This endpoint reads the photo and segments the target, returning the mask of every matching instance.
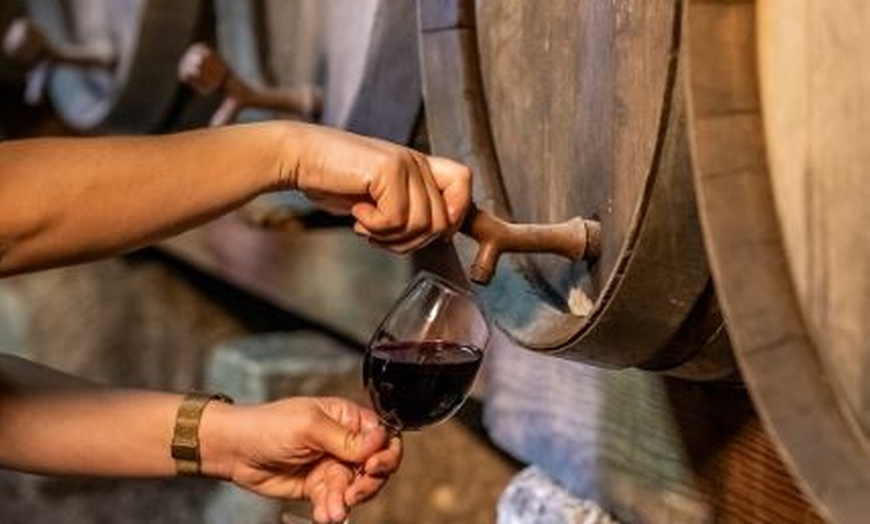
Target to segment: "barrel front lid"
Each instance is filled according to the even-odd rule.
[[[472,3],[453,2],[448,10],[444,2],[421,0],[425,98],[430,138],[435,152],[467,162],[475,172],[478,203],[516,222],[554,223],[581,216],[602,221],[602,257],[592,266],[541,254],[502,261],[493,284],[480,291],[504,328],[524,346],[614,367],[643,364],[668,342],[705,289],[709,281],[695,206],[684,123],[684,104],[677,79],[680,73],[681,2],[670,0],[605,2],[495,0]],[[473,252],[474,248],[459,244],[460,252]]]

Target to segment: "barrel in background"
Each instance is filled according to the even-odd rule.
[[[161,130],[178,109],[180,85],[176,77],[175,64],[183,51],[198,36],[206,3],[195,0],[180,2],[169,0],[26,0],[27,15],[54,45],[64,46],[73,45],[114,56],[114,63],[109,67],[54,64],[48,64],[46,84],[47,95],[61,119],[74,131],[89,133],[141,133]]]
[[[251,83],[276,87],[314,86],[323,93],[323,109],[321,123],[402,143],[410,142],[420,110],[421,98],[414,3],[380,0],[216,0],[218,48],[236,73]],[[261,114],[253,118],[275,117],[280,115]]]
[[[866,138],[870,125],[870,68],[866,61],[870,7],[862,1],[806,1],[798,9],[789,1],[713,2],[695,1],[689,3],[691,123],[699,201],[710,259],[742,371],[757,406],[789,463],[825,517],[837,523],[865,522],[870,511],[870,402],[868,326],[870,315],[870,253],[867,168],[870,163],[870,147]]]

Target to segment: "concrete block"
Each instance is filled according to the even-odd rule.
[[[220,344],[213,353],[207,365],[204,387],[223,392],[231,396],[239,402],[259,402],[290,396],[341,395],[352,389],[361,389],[361,357],[359,353],[325,334],[310,331],[263,334],[239,338]]]
[[[281,503],[238,488],[228,483],[219,486],[210,497],[204,509],[203,520],[205,524],[275,524],[281,522],[281,516],[284,510]]]

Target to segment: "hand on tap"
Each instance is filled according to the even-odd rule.
[[[353,229],[376,244],[396,253],[404,253],[420,248],[440,236],[449,236],[457,231],[471,202],[471,172],[467,167],[447,159],[430,156],[384,141],[366,138],[323,127],[300,125],[301,155],[284,170],[287,178],[282,185],[302,191],[318,205],[331,212],[352,214],[356,221]]]
[[[212,128],[158,136],[116,136],[85,138],[44,138],[1,142],[0,152],[0,275],[8,274],[96,259],[141,247],[206,222],[239,207],[260,194],[277,190],[299,190],[330,211],[350,214],[356,219],[355,230],[373,243],[400,254],[419,248],[439,237],[449,237],[460,225],[471,201],[471,175],[469,169],[449,160],[428,156],[402,146],[330,128],[287,121],[274,121]]]

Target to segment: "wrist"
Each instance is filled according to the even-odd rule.
[[[300,147],[300,125],[293,122],[276,122],[269,123],[275,126],[275,131],[277,135],[277,145],[273,149],[275,157],[275,167],[272,173],[278,175],[273,180],[275,185],[274,190],[298,190],[299,167],[301,163]]]
[[[227,480],[231,479],[236,456],[236,450],[233,419],[239,407],[222,402],[209,402],[202,414],[199,429],[200,459],[201,474],[205,476]]]

